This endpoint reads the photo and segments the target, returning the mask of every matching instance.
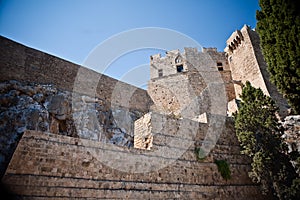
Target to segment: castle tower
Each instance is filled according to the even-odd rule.
[[[200,52],[195,48],[185,48],[183,54],[178,50],[174,50],[166,52],[166,56],[162,57],[161,54],[150,56],[150,80],[148,84],[148,93],[154,103],[149,112],[139,119],[135,121],[134,130],[134,148],[149,149],[152,147],[153,133],[159,133],[162,135],[174,134],[183,138],[190,137],[197,132],[202,123],[209,123],[210,125],[204,140],[202,149],[206,154],[213,148],[217,140],[216,138],[221,134],[226,115],[228,98],[230,100],[235,98],[233,86],[229,66],[224,53],[218,52],[216,48],[205,48]],[[156,125],[163,123],[160,127]],[[191,139],[186,141],[192,141],[192,137]]]
[[[248,81],[252,84],[251,85],[257,88],[261,88],[264,93],[265,94],[272,97],[275,101],[277,105],[280,109],[280,116],[284,117],[287,113],[288,106],[287,102],[283,97],[277,90],[277,89],[270,81],[269,75],[267,71],[267,65],[263,57],[262,52],[260,46],[259,35],[255,30],[251,30],[249,26],[244,25],[242,29],[234,32],[232,34],[227,41],[227,46],[224,50],[226,54],[230,68],[234,85],[234,89],[238,99],[241,93],[242,89],[241,85]]]
[[[191,93],[192,89],[190,87],[188,74],[191,69],[190,68],[185,57],[185,54],[181,54],[179,50],[167,51],[165,57],[161,57],[161,54],[151,56],[150,67],[150,80],[148,86],[148,92],[155,103],[155,108],[152,108],[156,111],[163,114],[168,114],[172,113],[178,115],[184,107],[188,105],[193,97]],[[199,78],[198,82],[201,84],[201,80]],[[201,90],[199,87],[199,92]]]
[[[217,52],[217,48],[203,48],[202,52],[198,52],[198,50],[194,48],[186,48],[183,54],[179,50],[175,50],[167,52],[165,57],[161,57],[160,54],[151,56],[150,67],[150,80],[148,86],[148,92],[154,102],[155,106],[154,110],[164,114],[173,113],[177,115],[184,111],[192,113],[191,118],[196,117],[208,109],[210,100],[207,91],[208,84],[215,81],[219,78],[226,90],[225,101],[229,101],[235,98],[235,95],[229,66],[224,52]],[[188,109],[193,103],[199,107],[193,110]]]

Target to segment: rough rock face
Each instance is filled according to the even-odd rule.
[[[292,116],[287,116],[282,123],[283,126],[285,131],[283,136],[288,144],[289,148],[290,151],[294,150],[298,150],[300,153],[300,115],[290,115]]]
[[[133,125],[135,120],[142,116],[142,113],[138,111],[130,111],[123,108],[117,108],[111,109],[108,102],[97,98],[93,98],[65,91],[58,90],[53,85],[27,84],[12,80],[7,82],[0,83],[0,171],[2,176],[8,163],[20,138],[25,130],[34,130],[58,134],[111,143],[122,146],[133,147]]]

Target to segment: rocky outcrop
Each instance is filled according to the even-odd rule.
[[[287,116],[282,123],[282,125],[284,128],[284,134],[283,136],[288,145],[289,149],[289,151],[297,151],[297,149],[300,153],[300,115],[289,115],[291,116]]]
[[[56,88],[52,85],[45,85],[30,83],[24,83],[12,80],[0,83],[0,152],[0,171],[2,175],[15,149],[17,144],[25,130],[33,130],[75,137],[116,144],[117,145],[131,147],[133,146],[133,122],[144,114],[142,112],[115,107],[112,111],[109,103],[104,100],[100,99],[72,93],[68,91],[63,91]]]

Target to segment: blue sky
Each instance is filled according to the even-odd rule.
[[[240,28],[245,24],[249,25],[254,28],[256,24],[255,13],[258,8],[258,0],[153,0],[149,1],[143,0],[0,0],[0,35],[1,35],[26,45],[43,51],[78,64],[83,64],[85,60],[94,48],[109,38],[122,32],[137,28],[150,27],[157,27],[169,29],[182,33],[198,42],[201,45],[205,47],[217,47],[219,51],[223,51],[227,39],[233,31]],[[138,66],[149,62],[149,56],[160,51],[147,49],[133,52],[121,56],[112,63],[110,69],[105,71],[106,74],[119,79],[129,70]]]

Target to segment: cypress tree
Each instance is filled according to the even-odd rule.
[[[292,165],[291,160],[296,160],[299,155],[292,159],[290,154],[288,154],[286,145],[281,137],[283,133],[275,115],[278,109],[275,105],[275,102],[269,97],[265,95],[261,89],[257,89],[251,86],[249,82],[246,82],[246,84],[243,88],[241,97],[242,99],[238,112],[234,115],[236,132],[239,141],[242,148],[242,153],[248,155],[252,160],[251,166],[253,170],[248,174],[253,181],[261,184],[263,192],[266,193],[272,194],[279,199],[300,199],[300,178],[296,171],[296,167]]]
[[[300,13],[299,15],[300,7],[300,1],[296,0],[260,0],[260,4],[261,10],[256,12],[257,25],[256,29],[260,37],[261,45],[263,54],[268,65],[268,70],[271,76],[271,81],[276,85],[279,90],[287,99],[294,113],[300,113]]]

